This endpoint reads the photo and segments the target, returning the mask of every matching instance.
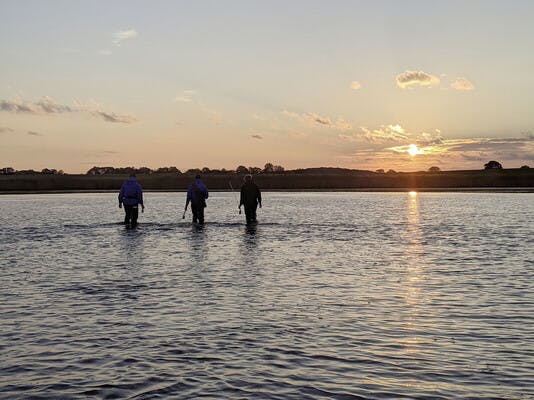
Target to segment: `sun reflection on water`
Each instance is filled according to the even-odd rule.
[[[421,286],[423,282],[424,270],[422,256],[422,233],[420,224],[419,203],[419,199],[415,190],[408,193],[407,216],[407,220],[405,236],[405,250],[408,262],[406,266],[406,277],[403,284],[404,294],[407,310],[407,319],[405,323],[406,336],[399,340],[407,353],[417,353],[420,341],[416,333],[419,329],[420,322],[419,309],[419,304],[421,301]]]

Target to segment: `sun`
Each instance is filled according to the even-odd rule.
[[[414,157],[415,155],[422,154],[422,151],[414,144],[410,144],[410,145],[407,151],[408,152],[410,156]]]

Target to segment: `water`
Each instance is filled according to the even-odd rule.
[[[123,218],[114,194],[85,194],[0,196],[0,398],[111,398],[344,399],[519,399],[534,398],[534,300],[533,223],[534,207],[533,194],[403,193],[265,193],[259,226],[246,229],[231,193],[212,193],[206,212],[207,224],[201,229],[181,219],[184,194],[146,193],[146,209],[136,230],[127,230],[117,222]]]

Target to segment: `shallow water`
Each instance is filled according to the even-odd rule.
[[[113,194],[26,195],[0,196],[0,398],[99,398],[358,399],[519,399],[534,398],[534,256],[534,194],[466,193],[265,193],[257,227],[246,228],[231,193],[213,193],[208,202],[205,227],[197,227],[181,219],[184,194],[146,193],[146,209],[136,230],[127,230],[119,223],[123,215]]]

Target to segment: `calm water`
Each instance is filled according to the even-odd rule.
[[[140,215],[140,227],[129,231],[117,223],[124,217],[113,194],[38,195],[0,196],[0,398],[111,398],[344,399],[519,399],[534,398],[534,194],[402,193],[266,193],[258,227],[247,230],[231,193],[212,193],[206,212],[207,225],[200,229],[181,219],[184,194],[146,193],[146,212]]]

